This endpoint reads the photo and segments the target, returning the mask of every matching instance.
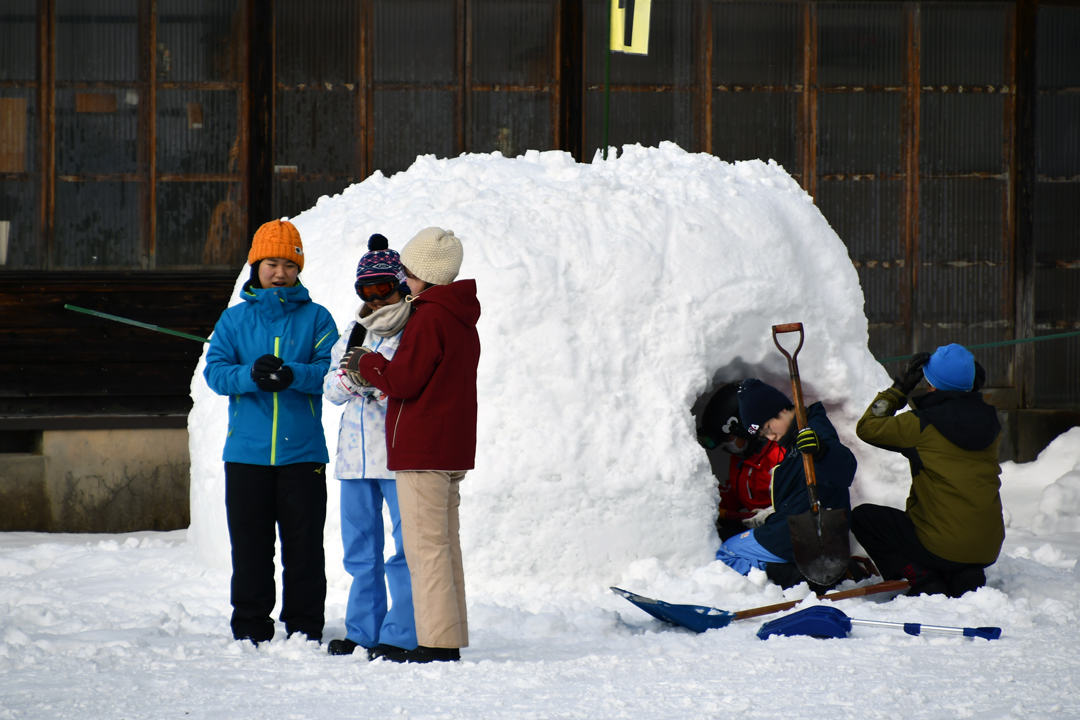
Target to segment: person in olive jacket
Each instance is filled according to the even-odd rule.
[[[903,454],[910,461],[912,484],[905,511],[866,503],[853,509],[852,532],[871,557],[885,579],[907,578],[912,586],[908,594],[946,594],[955,598],[986,584],[984,568],[996,562],[1004,537],[998,458],[1000,425],[995,408],[984,401],[979,391],[985,375],[970,352],[958,344],[950,344],[930,353],[917,353],[906,364],[893,386],[878,394],[857,425],[857,436],[867,443]],[[919,397],[907,397],[925,376],[930,392]],[[913,411],[895,415],[906,402],[911,404]]]

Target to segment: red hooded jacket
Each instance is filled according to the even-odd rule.
[[[476,441],[477,401],[476,381],[480,347],[476,324],[481,314],[474,280],[464,280],[441,286],[430,286],[413,300],[414,311],[405,328],[393,360],[388,360],[379,353],[369,353],[360,360],[359,372],[373,385],[389,397],[386,420],[387,466],[390,470],[434,470],[453,471],[468,470],[474,467]]]
[[[728,486],[720,488],[721,500],[720,507],[724,512],[722,516],[739,518],[752,515],[753,511],[772,506],[771,486],[772,482],[772,469],[782,461],[786,454],[785,450],[773,441],[768,441],[764,447],[757,453],[748,457],[732,455],[730,460]]]

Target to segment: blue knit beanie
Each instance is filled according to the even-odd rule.
[[[746,428],[751,434],[756,434],[762,425],[793,404],[783,393],[755,378],[748,378],[741,383],[738,393],[739,403],[739,413]]]
[[[356,274],[356,286],[372,284],[389,281],[396,279],[401,285],[405,285],[405,276],[398,252],[388,248],[388,241],[386,237],[377,233],[370,236],[369,243],[369,252],[363,255],[358,264]]]
[[[924,367],[924,374],[927,381],[936,388],[940,390],[962,391],[966,392],[972,389],[975,376],[975,362],[972,353],[962,346],[955,343],[938,348]]]

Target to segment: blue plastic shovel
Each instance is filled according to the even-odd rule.
[[[821,638],[846,638],[854,625],[873,627],[902,629],[907,634],[916,636],[926,633],[935,633],[955,635],[973,638],[977,637],[993,640],[1000,638],[1002,629],[995,627],[981,627],[977,628],[940,626],[915,623],[903,623],[852,619],[835,607],[815,606],[795,612],[783,618],[767,622],[760,628],[757,634],[760,639],[765,640],[774,635],[793,636],[803,635]]]

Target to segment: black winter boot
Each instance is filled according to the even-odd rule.
[[[910,586],[905,595],[910,596],[942,594],[948,594],[949,588],[945,580],[940,574],[917,563],[912,562],[900,569],[901,576],[908,580]]]
[[[355,642],[346,638],[347,639],[335,639],[330,641],[327,648],[328,654],[336,656],[351,655],[359,645]]]
[[[969,566],[953,573],[949,574],[946,579],[949,597],[958,598],[969,592],[985,586],[986,580],[984,569],[979,566]]]
[[[414,649],[408,650],[393,646],[381,644],[369,652],[370,660],[383,659],[398,663],[422,663],[460,661],[460,651],[456,648],[438,648],[423,646],[418,646]]]

